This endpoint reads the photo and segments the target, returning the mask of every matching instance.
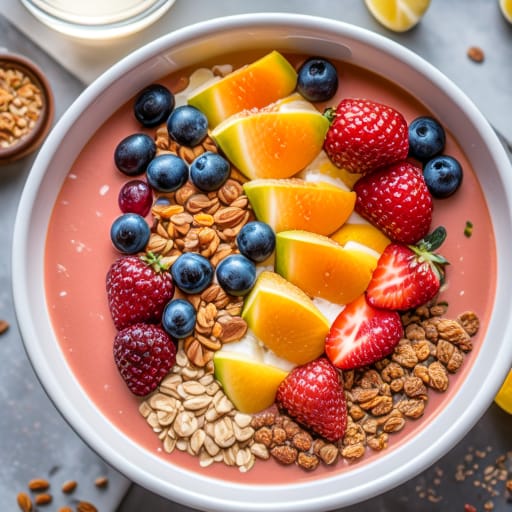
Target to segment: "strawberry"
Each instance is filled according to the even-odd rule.
[[[424,179],[421,169],[408,162],[402,162],[388,166],[358,180],[354,186],[357,197],[355,207],[355,211],[379,228],[393,241],[408,244],[414,244],[429,232],[432,220],[433,201]]]
[[[446,237],[446,232],[443,227],[439,227],[415,246],[409,246],[392,243],[385,248],[379,259],[367,289],[367,299],[369,303],[376,307],[398,310],[405,310],[417,307],[429,301],[437,294],[444,279],[444,267],[448,263],[444,257],[432,252],[439,247]]]
[[[408,133],[408,126],[403,116],[396,110],[389,106],[365,99],[343,99],[335,109],[327,109],[325,114],[331,123],[324,142],[324,148],[331,161],[338,167],[343,168],[350,172],[366,174],[386,165],[403,160],[407,157],[409,148]]]
[[[343,437],[347,426],[347,407],[340,374],[325,357],[323,357],[293,369],[281,383],[278,388],[276,396],[276,403],[292,417],[314,432],[332,442],[336,442]]]
[[[128,387],[136,396],[145,396],[156,388],[175,363],[176,357],[176,348],[172,340],[160,327],[151,324],[137,323],[121,330],[115,337],[113,350],[115,364]]]
[[[375,308],[367,302],[364,294],[346,306],[334,321],[326,338],[325,349],[326,354],[334,366],[343,370],[348,370],[372,364],[390,354],[403,336],[403,328],[399,314],[395,311]]]
[[[109,308],[115,325],[118,330],[138,322],[156,323],[160,322],[164,307],[174,294],[174,287],[171,275],[161,266],[159,258],[152,254],[152,252],[142,256],[133,255],[121,257],[111,265],[106,278],[106,285]]]

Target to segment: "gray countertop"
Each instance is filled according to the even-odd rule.
[[[330,17],[350,22],[379,32],[410,48],[434,64],[466,92],[489,119],[508,139],[512,141],[512,64],[512,26],[507,24],[499,12],[497,0],[434,0],[427,14],[418,27],[406,34],[394,34],[385,30],[370,17],[361,0],[318,0],[314,2],[261,0],[256,3],[236,0],[178,0],[165,17],[140,34],[109,45],[99,60],[90,56],[98,49],[71,41],[51,32],[22,12],[17,0],[0,0],[0,46],[31,58],[45,70],[55,93],[57,119],[96,75],[121,56],[166,31],[214,16],[243,12],[270,11],[299,12]],[[9,321],[10,329],[0,336],[0,407],[0,459],[6,463],[0,465],[0,512],[16,510],[16,494],[26,489],[28,480],[41,476],[51,479],[55,501],[43,510],[54,511],[68,499],[58,490],[65,479],[79,482],[72,499],[84,499],[95,503],[101,512],[170,511],[187,511],[191,509],[165,500],[126,480],[89,449],[63,420],[45,394],[35,376],[24,352],[13,309],[10,280],[12,228],[20,195],[34,156],[30,156],[18,162],[0,167],[0,320]],[[496,460],[504,454],[508,472],[512,476],[512,418],[493,404],[480,421],[455,448],[425,472],[399,487],[359,505],[347,508],[348,511],[404,511],[463,510],[466,502],[483,511],[485,503],[492,499],[495,511],[511,511],[512,506],[504,490],[504,482],[486,477],[496,469]],[[469,46],[480,46],[485,52],[485,61],[479,65],[466,57]],[[95,477],[108,475],[109,485],[102,489],[94,485]]]

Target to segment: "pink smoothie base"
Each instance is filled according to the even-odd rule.
[[[138,411],[140,400],[131,394],[119,375],[112,356],[112,344],[116,332],[111,319],[106,300],[105,276],[111,264],[119,255],[111,246],[109,232],[111,223],[120,213],[117,203],[118,190],[128,178],[116,170],[113,161],[114,149],[120,140],[131,133],[144,131],[135,120],[132,113],[132,102],[128,102],[111,117],[90,139],[68,173],[54,206],[47,233],[45,263],[45,290],[50,318],[63,355],[86,395],[119,431],[150,452],[174,465],[215,478],[236,482],[260,484],[276,484],[305,481],[320,478],[366,464],[398,447],[430,422],[453,397],[471,368],[485,333],[493,305],[496,286],[496,250],[493,230],[487,206],[480,186],[473,170],[457,143],[449,135],[445,153],[456,157],[465,169],[463,184],[454,197],[435,201],[433,226],[444,225],[449,235],[440,251],[450,262],[447,273],[447,285],[440,298],[449,304],[448,317],[453,318],[467,310],[476,311],[481,321],[481,330],[474,339],[474,348],[457,374],[451,377],[449,390],[445,393],[430,392],[428,405],[423,418],[409,422],[401,433],[390,435],[388,448],[382,452],[368,452],[364,459],[352,464],[342,461],[334,467],[322,467],[311,473],[292,467],[283,467],[272,461],[258,461],[250,472],[243,474],[220,463],[201,469],[198,459],[176,450],[171,454],[165,454],[158,438]],[[394,106],[410,121],[420,115],[428,114],[425,108],[405,91],[385,80],[351,65],[340,63],[340,94],[331,104],[343,97],[365,97]],[[181,77],[176,75],[160,81],[171,88],[175,87]],[[467,220],[474,225],[471,238],[464,235]]]

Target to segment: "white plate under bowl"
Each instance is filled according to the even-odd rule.
[[[200,509],[226,511],[282,511],[329,510],[362,501],[402,483],[432,464],[462,438],[487,409],[509,368],[512,357],[511,303],[512,269],[510,263],[512,174],[509,162],[493,131],[477,109],[460,90],[437,70],[411,52],[387,39],[357,27],[331,20],[298,15],[265,13],[215,19],[173,32],[136,51],[112,67],[87,88],[62,117],[41,149],[24,189],[15,225],[13,255],[13,286],[16,311],[28,355],[42,384],[58,409],[83,439],[113,466],[141,485],[165,497]],[[267,48],[347,60],[390,79],[409,91],[442,119],[445,126],[458,141],[476,172],[488,205],[496,242],[497,279],[493,313],[480,347],[463,381],[450,401],[406,441],[361,465],[356,464],[347,471],[331,471],[318,478],[280,485],[244,483],[243,477],[234,482],[212,478],[207,474],[178,467],[144,449],[110,423],[84,392],[66,362],[49,318],[45,294],[43,262],[48,221],[61,186],[77,155],[99,126],[118,108],[145,86],[179,69],[231,52],[235,48],[240,51]],[[478,277],[485,287],[485,268]]]

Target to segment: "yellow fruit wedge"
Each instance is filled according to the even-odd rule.
[[[350,172],[345,169],[335,166],[324,151],[321,151],[315,159],[297,176],[309,182],[315,182],[319,181],[324,182],[328,182],[345,189],[352,190],[355,184],[360,179],[361,174]]]
[[[238,69],[218,80],[208,83],[194,91],[188,98],[188,103],[202,111],[207,116],[211,129],[222,121],[232,115],[246,109],[260,109],[292,93],[296,87],[297,74],[292,65],[278,51],[273,51],[260,59],[248,65]]]
[[[365,3],[370,12],[376,19],[380,23],[386,28],[395,32],[404,32],[414,27],[421,19],[427,10],[430,4],[430,0],[365,0]]]
[[[510,414],[512,414],[512,369],[508,374],[503,384],[495,398],[495,402],[504,410]]]
[[[305,293],[276,273],[264,270],[259,276],[253,288],[245,300],[242,316],[247,322],[249,327],[259,340],[279,357],[295,364],[304,364],[320,356],[324,350],[324,341],[331,325]]]
[[[217,126],[210,134],[232,164],[242,172],[248,179],[267,178],[289,178],[307,166],[321,151],[324,139],[329,126],[328,120],[310,104],[303,100],[294,100],[284,99],[264,109],[257,111],[245,111],[230,117]]]
[[[382,231],[368,223],[347,223],[329,237],[342,246],[349,242],[356,242],[372,249],[380,253],[382,253],[386,246],[390,243],[390,239],[386,237]]]
[[[350,246],[342,246],[328,237],[304,231],[287,231],[276,234],[276,262],[275,266],[276,272],[301,289],[309,296],[321,298],[337,304],[347,304],[359,296],[366,290],[378,260],[379,254],[375,251],[356,243]]]
[[[503,15],[507,20],[508,22],[512,23],[512,0],[499,0],[499,4],[501,11]]]
[[[316,182],[307,182],[301,179],[291,178],[289,179],[258,179],[247,182],[243,187],[257,218],[271,226],[275,232],[300,229],[326,235],[333,233],[346,221],[354,209],[356,194],[328,183]]]
[[[253,414],[261,411],[271,406],[274,402],[278,386],[286,376],[288,372],[280,368],[256,361],[243,354],[220,349],[214,356],[214,376],[221,384],[225,393],[239,411],[248,414]]]

